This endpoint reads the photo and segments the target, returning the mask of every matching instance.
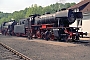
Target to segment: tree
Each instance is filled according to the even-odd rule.
[[[69,3],[65,3],[65,8],[67,8],[71,7],[71,4]]]
[[[68,3],[62,4],[64,3],[60,2],[61,1],[65,2],[65,0],[59,0],[59,2],[60,3],[52,4],[51,5],[44,7],[36,5],[38,4],[33,4],[31,7],[27,8],[23,9],[25,10],[16,11],[12,13],[6,13],[0,12],[0,23],[2,23],[2,22],[11,20],[11,18],[16,19],[14,20],[19,21],[21,19],[29,17],[29,15],[34,14],[41,14],[39,15],[45,14],[45,12],[55,13],[57,11],[63,8],[68,8],[76,4],[77,3]]]

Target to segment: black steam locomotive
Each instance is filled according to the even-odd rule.
[[[1,25],[1,33],[4,35],[8,34],[13,35],[14,35],[14,25],[18,24],[17,23],[15,20],[11,20],[7,22],[3,22]]]
[[[61,41],[62,40],[67,41],[71,40],[69,41],[79,40],[79,31],[78,33],[79,28],[75,27],[69,27],[70,24],[74,23],[76,19],[82,19],[83,17],[81,12],[74,12],[74,11],[70,9],[68,10],[62,10],[52,14],[48,13],[47,13],[43,15],[36,14],[32,15],[29,16],[29,18],[18,20],[20,21],[16,24],[15,20],[14,22],[12,22],[9,26],[8,24],[7,33],[9,29],[9,32],[10,30],[9,35],[23,36],[27,36],[29,39],[34,38],[39,38],[47,40],[57,40]],[[5,26],[6,26],[4,23],[2,27]],[[3,29],[2,30],[3,32]]]

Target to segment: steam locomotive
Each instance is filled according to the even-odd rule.
[[[38,38],[48,40],[52,40],[67,41],[72,41],[79,40],[80,35],[78,31],[80,29],[77,27],[69,27],[70,24],[74,23],[76,19],[82,19],[83,17],[82,12],[74,12],[74,11],[70,9],[68,10],[62,9],[62,10],[52,14],[48,13],[41,15],[37,14],[31,15],[27,18],[19,20],[19,22],[14,21],[16,20],[13,21],[5,22],[2,24],[2,28],[1,30],[3,34],[6,32],[6,34],[20,36],[25,36],[29,38],[30,39],[34,38]],[[4,32],[2,31],[7,30]],[[4,27],[7,26],[6,28]]]
[[[18,23],[14,20],[10,20],[12,21],[3,22],[1,25],[1,30],[0,30],[3,35],[10,34],[10,35],[14,35],[14,25],[16,25]]]

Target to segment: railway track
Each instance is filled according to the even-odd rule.
[[[26,56],[19,52],[8,46],[1,42],[0,43],[0,55],[2,59],[3,60],[3,59],[8,60],[32,60],[32,59]]]
[[[76,44],[80,44],[86,46],[90,46],[90,40],[81,40],[73,42],[70,43]]]

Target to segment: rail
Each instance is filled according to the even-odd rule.
[[[18,56],[22,59],[27,60],[32,60],[32,59],[28,57],[17,51],[12,48],[1,42],[0,41],[0,45],[1,45],[5,48],[9,50],[11,52]]]

